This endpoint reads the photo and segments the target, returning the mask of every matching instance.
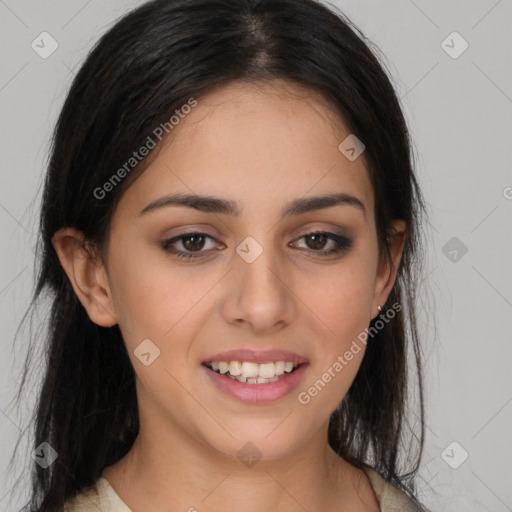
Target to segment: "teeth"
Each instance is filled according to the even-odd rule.
[[[221,374],[224,374],[228,372],[229,370],[229,363],[222,361],[223,362],[219,362],[219,370]]]
[[[229,363],[229,373],[233,376],[239,376],[242,374],[242,370],[241,363],[238,361],[233,361]]]
[[[259,366],[257,363],[249,362],[242,362],[241,367],[241,374],[246,377],[248,378],[257,377],[259,373]]]
[[[270,378],[274,376],[275,374],[275,364],[272,362],[269,363],[259,364],[259,376],[263,378]],[[293,365],[291,362],[292,366],[293,368]]]
[[[280,361],[263,363],[259,364],[254,362],[229,361],[211,362],[211,369],[243,383],[256,384],[276,382],[280,376],[293,371],[299,364],[291,362]]]
[[[277,361],[275,364],[275,375],[283,375],[284,373],[285,364],[284,361]]]

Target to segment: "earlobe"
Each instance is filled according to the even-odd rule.
[[[92,252],[85,244],[83,234],[74,228],[62,228],[55,233],[52,239],[52,243],[56,251],[62,267],[66,273],[79,300],[86,310],[91,321],[103,327],[110,327],[118,323],[115,317],[111,292],[104,266],[99,257]]]
[[[388,244],[391,261],[384,255],[379,260],[378,270],[375,283],[374,302],[372,312],[372,318],[376,317],[377,305],[384,305],[394,285],[404,246],[406,237],[406,225],[404,220],[395,220],[390,234],[388,238]]]

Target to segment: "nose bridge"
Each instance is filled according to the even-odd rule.
[[[268,236],[261,244],[252,237],[247,237],[237,248],[237,252],[239,259],[236,264],[236,268],[240,281],[244,295],[250,294],[256,298],[259,296],[266,301],[275,300],[282,294],[282,289],[283,284],[275,275],[279,273],[278,266],[278,258],[275,249]]]
[[[237,246],[231,282],[229,302],[227,313],[231,321],[246,321],[252,324],[255,329],[267,329],[280,322],[290,322],[293,306],[293,297],[287,284],[287,277],[284,272],[283,260],[274,247],[269,236],[260,235],[261,243],[252,237],[247,237]]]
[[[263,246],[261,252],[253,261],[244,260],[241,256],[237,264],[241,281],[246,291],[256,292],[258,294],[270,294],[275,295],[283,284],[277,279],[276,274],[278,274],[275,251],[269,244],[266,244],[264,249]]]

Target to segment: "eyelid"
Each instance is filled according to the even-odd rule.
[[[327,239],[335,243],[337,247],[334,249],[319,249],[317,250],[305,248],[303,250],[311,254],[319,256],[323,256],[327,254],[338,254],[344,251],[349,249],[353,246],[354,240],[350,237],[340,234],[323,230],[311,230],[295,239],[293,243],[297,243],[298,241],[303,239],[308,236],[319,234],[326,235]]]
[[[160,243],[164,246],[170,246],[178,242],[180,242],[188,237],[195,235],[200,235],[207,239],[217,243],[218,246],[220,244],[225,245],[220,242],[213,236],[205,232],[194,230],[190,230],[192,231],[183,232],[173,237],[164,240]],[[200,251],[195,251],[198,253],[205,253],[209,250],[202,250]],[[194,253],[191,250],[190,253]]]

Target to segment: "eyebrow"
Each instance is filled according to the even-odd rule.
[[[172,206],[183,206],[196,209],[206,213],[227,214],[225,215],[239,216],[242,210],[236,201],[218,198],[211,196],[202,196],[190,194],[171,194],[155,200],[150,203],[139,212],[139,217],[162,208]],[[337,193],[321,196],[312,196],[299,198],[292,201],[283,208],[281,214],[283,217],[288,216],[293,216],[341,205],[346,205],[356,207],[366,216],[366,210],[363,202],[355,196],[343,193]]]

